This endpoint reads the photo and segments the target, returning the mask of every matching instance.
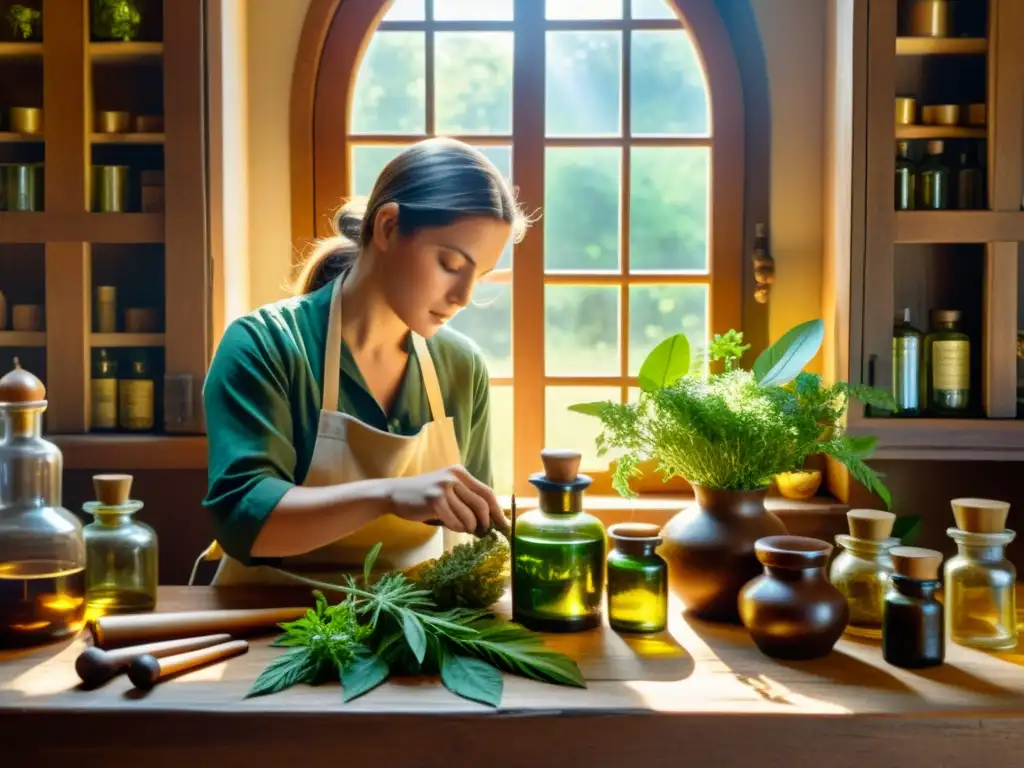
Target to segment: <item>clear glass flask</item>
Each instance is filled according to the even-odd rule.
[[[958,553],[944,564],[944,575],[946,622],[951,641],[961,645],[990,650],[1014,648],[1017,643],[1015,588],[1016,578],[1015,566],[1006,557],[1005,548],[1016,536],[1012,529],[994,533],[974,533],[951,526],[946,533],[957,543]]]

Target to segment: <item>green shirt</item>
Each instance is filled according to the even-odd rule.
[[[303,483],[311,460],[318,429],[327,328],[332,292],[331,282],[313,293],[270,304],[230,322],[218,345],[203,390],[208,438],[208,490],[203,504],[211,516],[216,539],[227,554],[245,564],[275,563],[272,559],[251,558],[250,551],[265,520],[289,488]],[[489,375],[478,345],[454,329],[444,326],[426,342],[436,368],[446,413],[452,417],[464,467],[480,481],[492,486],[489,438]],[[342,346],[338,410],[380,429],[402,435],[412,435],[432,419],[415,354],[411,354],[392,412],[386,414],[370,393],[347,345]]]

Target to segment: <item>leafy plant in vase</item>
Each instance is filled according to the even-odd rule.
[[[847,436],[840,425],[851,396],[872,405],[891,406],[892,396],[883,390],[840,382],[824,387],[820,376],[803,370],[820,348],[824,335],[824,324],[819,318],[792,328],[756,359],[750,371],[739,367],[739,360],[748,348],[737,330],[714,336],[703,356],[693,360],[685,334],[675,334],[662,341],[645,360],[639,373],[640,397],[636,403],[591,402],[572,405],[569,410],[598,418],[603,426],[596,445],[600,456],[615,448],[625,451],[615,466],[613,481],[616,491],[626,497],[634,495],[629,483],[643,460],[652,458],[663,478],[684,477],[693,488],[697,503],[677,513],[664,527],[660,553],[668,562],[672,589],[693,616],[707,620],[739,623],[737,596],[743,585],[763,571],[753,549],[757,538],[787,533],[782,522],[765,508],[765,499],[774,475],[803,467],[808,456],[821,453],[832,457],[846,466],[853,476],[891,505],[890,493],[876,473],[864,462],[873,452],[877,438]]]
[[[92,23],[92,31],[94,39],[103,40],[113,40],[128,42],[136,38],[141,22],[141,14],[134,0],[93,0]]]
[[[8,23],[10,24],[13,36],[24,41],[41,41],[42,16],[39,10],[19,4],[14,4],[8,9],[7,16]]]

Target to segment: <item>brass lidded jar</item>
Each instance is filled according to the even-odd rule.
[[[850,613],[846,634],[877,639],[882,637],[882,618],[885,595],[888,589],[892,566],[890,550],[899,544],[899,539],[891,537],[896,515],[887,511],[854,508],[847,513],[850,534],[837,534],[836,543],[841,548],[829,567],[829,579],[847,601]]]
[[[668,586],[667,563],[655,552],[661,541],[659,525],[645,523],[625,522],[609,526],[608,533],[611,548],[607,560],[607,598],[609,627],[620,632],[654,633],[664,630],[667,623],[668,601]]]
[[[1015,531],[1005,528],[1010,506],[1008,502],[975,498],[957,498],[951,502],[957,526],[947,529],[947,533],[957,544],[958,554],[946,561],[944,569],[945,618],[950,640],[960,645],[989,650],[1001,650],[1016,647],[1018,638],[1015,594],[1016,570],[1014,565],[1006,556],[1005,547],[1015,539]]]
[[[571,632],[596,628],[601,624],[605,582],[606,534],[601,521],[583,510],[583,493],[591,483],[591,477],[578,473],[581,455],[575,451],[548,449],[541,452],[545,472],[531,474],[530,481],[539,492],[539,508],[516,515],[512,535],[512,598],[513,620],[530,629],[553,632]]]
[[[47,406],[45,387],[35,375],[21,368],[19,360],[15,357],[13,370],[0,378],[0,415],[3,431],[0,441],[0,647],[27,646],[63,638],[77,633],[84,625],[86,604],[84,593],[85,550],[82,525],[74,514],[62,506],[63,457],[57,446],[42,437],[42,418]]]
[[[84,528],[86,552],[86,596],[90,616],[152,611],[156,606],[158,581],[158,543],[155,530],[133,516],[144,506],[142,502],[130,498],[133,476],[125,474],[105,474],[92,477],[97,500],[84,503],[83,510],[95,519]]]

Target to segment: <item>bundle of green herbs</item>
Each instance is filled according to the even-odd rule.
[[[381,547],[380,543],[366,556],[362,580],[348,574],[343,585],[332,585],[301,577],[295,577],[315,587],[316,607],[297,620],[279,625],[285,632],[272,645],[289,649],[268,665],[248,692],[247,697],[272,694],[302,683],[313,685],[340,679],[344,702],[373,690],[392,675],[439,674],[442,684],[459,696],[496,707],[501,703],[504,672],[555,684],[587,687],[574,660],[545,647],[541,636],[514,623],[499,618],[486,608],[440,607],[431,592],[400,571],[391,571],[371,579],[372,569]],[[331,605],[320,590],[343,592],[345,599]],[[464,580],[471,571],[463,570],[473,558],[463,554],[458,572]]]
[[[570,410],[599,418],[603,427],[596,444],[600,456],[614,449],[625,451],[615,466],[614,488],[623,496],[632,496],[629,479],[640,474],[639,465],[648,458],[655,460],[664,480],[678,475],[693,484],[719,490],[755,490],[769,486],[776,474],[803,468],[809,455],[824,454],[842,462],[854,478],[881,497],[888,508],[892,496],[876,472],[864,462],[873,452],[878,438],[871,436],[850,436],[844,433],[842,421],[851,397],[878,408],[893,408],[893,396],[881,389],[838,382],[825,387],[820,376],[802,370],[816,354],[824,338],[824,323],[818,318],[794,327],[756,358],[750,371],[738,366],[747,349],[741,332],[729,331],[711,339],[704,354],[691,361],[690,346],[684,334],[676,334],[663,340],[648,356],[639,371],[640,397],[635,403],[592,402],[573,405]]]

